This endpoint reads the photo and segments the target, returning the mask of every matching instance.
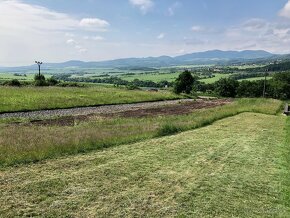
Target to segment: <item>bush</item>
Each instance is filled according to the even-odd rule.
[[[4,85],[11,86],[15,86],[20,87],[21,85],[22,84],[18,81],[20,80],[14,79],[13,80],[4,82]]]
[[[171,124],[166,124],[160,128],[157,133],[157,136],[165,136],[172,135],[174,134],[182,131],[182,128],[175,126]]]
[[[36,74],[34,77],[34,85],[37,86],[47,86],[48,84],[46,81],[45,76],[41,74]]]
[[[35,74],[34,78],[35,82],[37,80],[44,80],[45,82],[45,76],[42,74]]]
[[[130,84],[125,87],[129,90],[139,90],[141,89],[137,86],[133,84]]]
[[[60,82],[57,80],[53,77],[52,77],[48,79],[47,78],[47,82],[49,86],[54,86],[58,84]]]

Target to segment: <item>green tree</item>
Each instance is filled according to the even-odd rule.
[[[238,87],[237,90],[237,96],[240,97],[261,97],[263,94],[264,81],[263,80],[253,81],[249,81],[245,80],[245,81],[240,82]]]
[[[290,97],[290,72],[281,72],[283,73],[278,73],[274,75],[272,80],[268,82],[268,84],[270,91],[269,91],[271,95],[273,98],[284,99],[289,99]]]
[[[239,84],[239,82],[233,79],[229,78],[223,78],[221,79],[215,83],[215,91],[219,96],[226,97],[235,97],[237,95],[237,91]]]
[[[177,79],[176,79],[174,87],[174,92],[178,94],[183,93],[190,94],[193,88],[194,83],[196,82],[196,78],[192,76],[191,72],[190,72],[187,70],[185,70],[185,71],[181,73]]]

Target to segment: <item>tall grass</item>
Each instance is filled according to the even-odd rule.
[[[67,108],[81,106],[90,106],[110,104],[133,103],[137,102],[165,100],[182,98],[182,97],[166,91],[156,92],[155,93],[138,90],[128,90],[124,88],[113,88],[101,86],[85,87],[82,88],[70,87],[6,87],[0,86],[0,113],[16,111],[24,111],[46,109]]]
[[[287,207],[290,208],[290,167],[290,118],[289,116],[286,120],[286,124],[285,131],[286,134],[285,141],[283,148],[284,148],[283,152],[281,155],[283,158],[283,168],[284,172],[282,180],[284,198],[284,201]]]
[[[82,122],[72,127],[46,127],[15,125],[10,125],[0,124],[0,165],[4,166],[9,165],[32,162],[64,155],[90,151],[91,150],[101,149],[122,144],[135,142],[163,135],[167,135],[182,131],[193,129],[208,125],[218,120],[245,112],[254,112],[274,115],[279,111],[282,106],[282,101],[267,99],[240,99],[231,104],[215,108],[198,110],[188,115],[151,117],[141,118],[119,118],[105,119],[97,117],[88,122]]]
[[[218,121],[213,125],[204,128],[182,133],[174,136],[150,140],[134,144],[121,146],[101,152],[94,152],[84,155],[77,155],[48,161],[43,164],[26,165],[1,169],[0,174],[1,201],[0,217],[290,217],[290,212],[283,202],[281,190],[281,173],[282,145],[285,136],[282,130],[285,125],[285,117],[248,113]]]

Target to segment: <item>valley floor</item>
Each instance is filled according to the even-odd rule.
[[[2,168],[0,172],[0,216],[5,217],[25,216],[64,217],[171,217],[175,216],[210,217],[290,217],[288,198],[290,187],[288,182],[290,171],[288,160],[285,156],[289,153],[289,140],[285,140],[286,136],[286,117],[253,113],[243,113],[238,115],[218,121],[209,126],[171,136],[148,140],[134,144],[118,146],[101,151],[49,160],[34,164]]]

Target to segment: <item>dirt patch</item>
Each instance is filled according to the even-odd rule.
[[[171,115],[179,115],[188,114],[194,111],[194,110],[201,109],[211,108],[228,104],[232,102],[232,100],[228,99],[219,99],[215,100],[198,100],[194,102],[183,103],[164,107],[151,108],[134,110],[108,114],[103,114],[103,116],[109,117],[113,116],[138,118],[143,117],[150,116]]]
[[[71,117],[63,117],[55,119],[36,120],[34,120],[30,121],[30,124],[40,126],[74,126],[75,122],[75,121],[74,117],[70,116]]]
[[[231,103],[233,100],[229,99],[203,100],[200,99],[192,102],[177,103],[173,105],[161,106],[158,107],[133,109],[128,108],[128,109],[120,112],[110,113],[112,112],[106,113],[105,112],[98,114],[79,115],[71,116],[65,116],[57,118],[45,119],[41,120],[41,119],[32,120],[28,123],[12,123],[12,125],[23,125],[28,126],[26,125],[43,126],[73,126],[78,123],[93,120],[96,116],[109,118],[110,117],[140,118],[143,117],[167,115],[179,115],[188,114],[198,109],[203,109],[216,107]]]

